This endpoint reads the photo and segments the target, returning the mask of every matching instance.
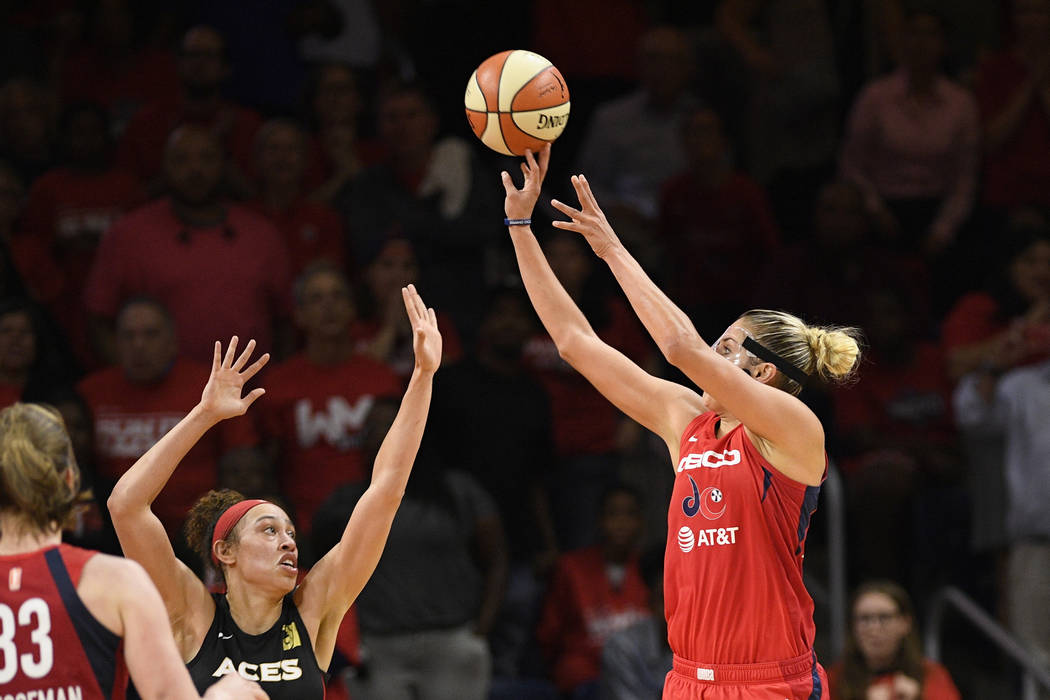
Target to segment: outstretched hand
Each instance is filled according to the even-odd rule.
[[[551,146],[549,142],[540,149],[538,162],[531,150],[526,150],[525,161],[520,164],[524,177],[523,186],[520,190],[516,188],[509,174],[505,171],[501,172],[502,181],[506,191],[505,208],[506,216],[511,219],[530,219],[541,190],[542,184],[547,172],[551,150]]]
[[[216,341],[214,348],[213,362],[210,376],[202,394],[199,406],[204,413],[216,421],[243,415],[251,404],[266,392],[263,388],[256,388],[245,396],[241,396],[244,384],[266,365],[270,357],[266,352],[249,366],[245,367],[255,347],[255,339],[250,340],[242,353],[234,360],[239,337],[233,336],[224,356],[221,352],[221,343]]]
[[[596,255],[601,257],[614,247],[620,244],[619,240],[596,200],[584,175],[572,175],[571,181],[580,203],[580,209],[578,210],[557,200],[551,200],[552,207],[570,217],[572,221],[552,221],[553,227],[579,233],[584,237]]]
[[[401,288],[407,314],[413,330],[413,346],[416,366],[423,371],[431,373],[435,372],[440,365],[442,357],[442,338],[437,323],[436,315],[433,308],[427,308],[413,285],[409,283],[407,287]]]

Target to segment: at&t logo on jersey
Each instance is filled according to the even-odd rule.
[[[727,466],[732,466],[740,463],[740,454],[739,450],[728,449],[722,452],[708,450],[701,453],[689,453],[678,462],[677,472],[701,468],[708,468],[715,469]]]
[[[677,537],[679,547],[683,553],[688,553],[695,549],[705,547],[735,545],[739,526],[720,528],[697,529],[695,534],[689,526],[684,526],[679,529]]]

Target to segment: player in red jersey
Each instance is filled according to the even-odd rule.
[[[60,543],[62,527],[73,513],[80,477],[68,435],[58,412],[44,405],[16,403],[0,413],[0,581],[0,696],[16,698],[37,697],[97,700],[114,697],[120,686],[119,645],[133,680],[142,698],[199,698],[170,635],[156,633],[167,623],[161,598],[141,567],[133,562]],[[214,686],[204,697],[265,700],[266,696],[258,685],[239,678]]]
[[[252,340],[238,357],[236,335],[223,357],[219,343],[215,344],[212,372],[198,405],[127,471],[116,485],[108,502],[116,531],[125,554],[143,565],[162,595],[179,650],[199,690],[208,687],[224,674],[238,674],[261,682],[271,700],[321,700],[324,696],[323,676],[330,663],[343,617],[376,568],[404,491],[421,440],[431,398],[433,375],[440,363],[442,343],[434,310],[427,309],[411,284],[401,292],[414,335],[415,367],[396,417],[376,455],[369,486],[357,504],[337,544],[299,581],[298,556],[294,527],[285,511],[269,501],[246,500],[231,491],[209,492],[194,506],[187,525],[188,539],[225,581],[225,593],[210,593],[204,582],[175,556],[163,526],[149,507],[188,451],[215,423],[244,413],[265,391],[257,387],[242,397],[243,386],[268,362],[266,353],[248,366],[255,344]]]
[[[813,651],[813,603],[802,582],[804,540],[827,465],[823,429],[816,415],[796,397],[808,377],[815,373],[830,379],[849,376],[860,357],[853,330],[815,328],[784,312],[747,311],[711,347],[704,343],[687,317],[656,286],[621,245],[581,175],[571,178],[582,207],[578,210],[554,200],[551,204],[573,220],[555,222],[556,227],[580,233],[611,269],[635,311],[667,359],[705,392],[702,396],[690,388],[649,375],[599,339],[552,272],[528,224],[551,156],[549,144],[538,156],[526,153],[524,187],[518,190],[507,173],[501,173],[506,191],[505,211],[523,280],[536,310],[563,357],[621,410],[664,439],[677,472],[668,515],[668,539],[665,557],[665,610],[674,663],[664,687],[664,698],[803,700],[827,697],[827,681]]]

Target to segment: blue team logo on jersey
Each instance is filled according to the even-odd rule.
[[[716,520],[724,514],[726,506],[724,501],[723,494],[720,489],[713,487],[707,487],[701,492],[692,477],[687,474],[692,490],[692,495],[683,499],[682,504],[683,511],[687,517],[693,517],[700,512],[707,520]]]

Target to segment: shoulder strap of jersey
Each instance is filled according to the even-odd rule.
[[[114,682],[117,650],[121,641],[119,636],[106,628],[92,615],[80,598],[70,577],[58,547],[45,552],[45,560],[61,597],[63,604],[105,698],[111,696]]]

